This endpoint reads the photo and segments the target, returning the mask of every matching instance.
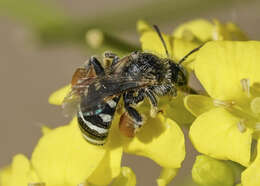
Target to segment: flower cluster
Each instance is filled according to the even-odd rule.
[[[260,77],[257,72],[259,64],[260,56],[257,51],[260,49],[260,42],[254,41],[241,42],[237,41],[220,41],[216,42],[209,42],[201,50],[196,58],[194,67],[195,73],[198,78],[207,92],[208,96],[198,95],[190,95],[185,98],[185,105],[197,118],[191,126],[189,135],[192,142],[196,149],[201,153],[220,160],[230,160],[239,164],[246,168],[242,173],[242,185],[255,185],[260,184],[256,177],[259,177],[259,155],[255,153],[256,148],[253,144],[259,139],[259,123],[260,119],[259,104],[258,100],[260,95],[259,88]],[[259,142],[257,147],[259,150]]]
[[[260,145],[254,145],[259,138],[260,101],[259,97],[260,89],[260,80],[257,72],[258,68],[259,55],[257,52],[260,46],[260,42],[254,41],[249,41],[245,34],[235,25],[232,23],[223,24],[216,20],[212,23],[202,19],[192,21],[182,25],[174,31],[172,35],[164,36],[173,55],[174,60],[178,61],[183,54],[179,55],[179,51],[183,46],[177,42],[184,41],[186,48],[197,46],[203,43],[206,43],[197,54],[193,55],[183,64],[192,71],[193,71],[205,90],[206,92],[201,95],[187,95],[184,100],[185,106],[196,118],[192,124],[189,131],[189,136],[194,146],[202,155],[198,156],[193,166],[192,172],[193,180],[199,184],[207,186],[233,185],[240,180],[242,185],[255,186],[260,185],[260,180],[258,180],[260,173],[259,155],[255,152],[259,152]],[[153,48],[151,44],[142,43],[143,49],[161,54],[164,48],[157,49],[159,40],[154,39],[150,42],[157,43]],[[147,25],[140,21],[140,30],[148,32]],[[152,33],[141,36],[141,40],[147,37],[151,38]]]
[[[114,186],[132,186],[136,185],[135,175],[129,167],[121,167],[121,161],[123,153],[128,153],[146,157],[151,159],[163,168],[161,174],[157,181],[158,186],[165,186],[174,178],[185,157],[185,140],[180,126],[189,127],[189,137],[197,151],[202,154],[197,157],[192,170],[193,180],[200,185],[211,186],[232,186],[240,180],[243,186],[256,186],[260,185],[260,101],[260,63],[260,42],[254,41],[249,41],[245,34],[233,23],[223,24],[216,20],[212,22],[200,19],[182,24],[170,35],[162,34],[171,58],[176,62],[194,48],[205,44],[198,52],[191,55],[183,64],[189,72],[193,71],[205,90],[205,94],[197,95],[187,95],[180,91],[177,97],[173,99],[166,96],[160,99],[160,107],[164,112],[158,114],[155,118],[147,117],[146,125],[132,138],[127,138],[118,131],[118,124],[120,115],[116,112],[107,142],[104,146],[97,146],[87,143],[82,137],[76,118],[66,125],[53,129],[42,127],[43,134],[34,150],[30,160],[21,154],[15,156],[11,165],[1,170],[0,175],[0,186],[25,186],[29,183],[43,183],[47,186],[71,186],[80,184],[85,185],[104,186],[110,184]],[[151,52],[161,57],[167,57],[160,39],[152,27],[143,21],[139,21],[137,26],[143,51]],[[68,85],[53,93],[49,99],[50,104],[61,105],[65,96],[70,92],[71,87]],[[145,103],[139,110],[143,113],[149,112],[149,105]]]

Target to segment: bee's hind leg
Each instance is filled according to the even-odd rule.
[[[81,82],[82,79],[91,78],[98,76],[104,75],[105,74],[104,70],[102,66],[98,60],[98,59],[92,56],[87,62],[88,63],[85,63],[84,67],[77,68],[73,75],[71,82],[72,87],[76,86],[77,88],[77,84]]]
[[[132,121],[134,126],[132,127],[134,127],[136,131],[143,125],[143,119],[142,117],[136,109],[128,105],[129,106],[125,106],[125,108],[129,116]]]
[[[100,62],[96,57],[92,56],[89,60],[89,62],[86,67],[87,69],[91,68],[89,69],[94,70],[96,76],[106,75],[105,74],[105,72],[103,67]]]
[[[137,101],[133,95],[134,92],[126,92],[126,94],[125,92],[123,96],[124,104],[125,108],[128,114],[131,118],[132,119],[134,124],[134,128],[138,129],[139,128],[143,125],[143,119],[142,117],[136,109],[130,106],[130,104],[135,103],[136,105],[135,101]],[[143,95],[142,97],[140,93],[138,100],[139,102],[143,100]]]

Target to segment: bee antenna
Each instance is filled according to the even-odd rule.
[[[205,44],[203,44],[198,47],[192,50],[181,59],[178,63],[179,65],[186,60],[189,56],[195,52],[196,52]]]
[[[153,25],[153,26],[159,37],[162,42],[163,45],[167,56],[169,59],[169,55],[166,44],[163,38],[158,26],[157,25]]]

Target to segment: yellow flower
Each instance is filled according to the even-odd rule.
[[[248,39],[245,33],[243,33],[239,27],[233,23],[230,22],[226,23],[222,23],[215,19],[211,22],[207,20],[203,19],[194,19],[196,20],[189,21],[181,25],[174,30],[173,35],[174,36],[178,38],[181,38],[190,41],[196,41],[202,43],[204,43],[208,41],[217,40],[234,40],[241,41],[248,40]]]
[[[41,138],[32,155],[31,163],[24,155],[19,154],[14,157],[11,165],[1,170],[0,175],[0,186],[27,186],[29,183],[38,185],[39,183],[43,183],[47,186],[74,186],[83,183],[87,186],[106,185],[102,182],[110,182],[113,177],[114,180],[112,186],[135,186],[136,182],[135,176],[131,169],[127,167],[120,168],[120,163],[122,151],[122,148],[112,147],[115,148],[109,151],[111,152],[106,152],[105,148],[101,148],[89,144],[82,138],[75,119],[68,125],[51,130],[46,127],[43,127],[44,136]],[[99,170],[100,177],[95,179],[101,180],[99,185],[97,180],[94,185],[87,182],[87,178],[94,177],[94,172],[98,172]]]
[[[45,180],[51,182],[57,181],[57,176],[60,182],[64,181],[76,183],[85,180],[93,184],[100,185],[106,185],[110,183],[112,179],[118,176],[120,172],[121,157],[123,152],[147,157],[153,160],[165,169],[170,170],[167,175],[162,174],[158,181],[164,183],[159,185],[166,185],[176,173],[177,169],[180,168],[185,156],[185,152],[184,137],[182,132],[178,125],[172,120],[160,114],[155,118],[148,118],[146,123],[134,138],[128,138],[120,134],[118,127],[119,116],[117,113],[114,118],[107,143],[103,146],[98,146],[92,145],[85,141],[82,136],[80,131],[77,126],[77,120],[75,119],[68,125],[61,127],[51,134],[51,131],[41,139],[34,152],[32,158],[33,164],[40,176],[45,176]],[[60,105],[70,90],[70,86],[67,86],[57,91],[50,96],[49,102],[56,105]],[[49,162],[47,166],[46,162]]]
[[[80,183],[84,183],[89,176],[97,169],[105,155],[109,158],[110,154],[106,154],[106,149],[91,145],[81,138],[81,134],[78,128],[77,120],[73,119],[70,124],[63,126],[57,128],[46,133],[39,141],[32,155],[32,164],[42,181],[46,183],[46,185],[76,185]],[[122,148],[117,148],[115,147],[110,153],[116,156],[120,156],[122,152]],[[116,177],[119,174],[120,170],[119,168],[116,173],[117,175],[111,175],[112,178]],[[112,166],[119,166],[119,161],[114,163]],[[108,159],[108,164],[114,159]],[[105,164],[106,167],[110,165]]]
[[[204,44],[209,41],[218,40],[234,40],[241,41],[248,40],[247,36],[241,30],[238,26],[233,23],[230,22],[226,23],[222,23],[215,19],[211,22],[207,20],[203,19],[194,19],[196,20],[189,21],[178,26],[173,32],[173,37],[177,39],[177,38],[185,41],[195,43],[199,46],[199,45]],[[189,67],[192,71],[194,68],[194,60],[191,60],[186,62],[188,69]],[[180,46],[178,45],[176,47],[181,49],[178,50],[182,50]],[[193,59],[196,58],[194,54]],[[178,51],[173,51],[175,52],[174,54]]]
[[[258,72],[260,68],[260,42],[254,41],[243,42],[221,41],[213,41],[207,43],[198,53],[194,67],[195,73],[198,78],[207,92],[209,96],[195,95],[185,97],[185,105],[197,118],[191,126],[189,135],[192,142],[195,147],[199,152],[220,160],[231,160],[240,164],[247,168],[242,175],[242,186],[253,185],[258,181],[256,175],[260,168],[259,159],[259,153],[252,164],[253,156],[251,152],[255,150],[252,145],[254,139],[259,139],[260,119],[260,104],[259,100],[260,94],[260,73]]]
[[[26,186],[29,184],[27,183],[32,183],[39,182],[40,180],[36,172],[32,166],[29,160],[25,156],[21,154],[17,154],[17,155],[13,157],[12,164],[9,166],[5,168],[0,171],[0,185],[3,186]]]

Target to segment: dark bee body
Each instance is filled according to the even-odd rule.
[[[152,106],[151,113],[151,117],[157,113],[158,97],[166,94],[170,94],[176,96],[177,86],[185,86],[187,82],[185,71],[180,64],[176,63],[168,58],[160,58],[153,54],[142,52],[134,52],[127,56],[121,59],[112,53],[105,53],[104,60],[108,60],[112,61],[110,65],[104,69],[99,61],[95,57],[91,57],[89,61],[84,68],[79,68],[75,73],[72,80],[72,91],[64,102],[70,102],[70,100],[75,98],[79,102],[78,107],[77,114],[79,126],[86,140],[91,143],[97,145],[105,144],[116,109],[121,96],[123,100],[125,111],[121,116],[119,126],[122,133],[129,137],[133,137],[137,129],[141,127],[143,123],[143,119],[139,112],[135,109],[135,105],[141,102],[147,97]],[[192,51],[181,60],[181,62],[185,60],[187,56],[199,49],[200,47]],[[167,49],[165,47],[167,55]]]
[[[85,112],[81,110],[85,108],[85,107],[84,103],[80,105],[80,106],[77,117],[78,117],[78,122],[81,130],[85,138],[90,142],[97,145],[102,144],[104,144],[106,139],[108,135],[109,129],[119,100],[120,96],[117,96],[112,99],[105,102],[105,101],[100,103],[92,108],[92,111],[88,112]]]
[[[182,68],[169,59],[162,59],[150,53],[134,52],[132,54],[121,59],[114,57],[112,63],[108,68],[104,69],[96,58],[92,56],[87,66],[83,69],[81,69],[81,74],[75,73],[79,77],[74,77],[72,87],[73,95],[77,95],[80,99],[77,114],[79,126],[86,140],[96,145],[101,145],[105,143],[108,135],[110,126],[118,103],[121,96],[123,97],[124,106],[127,114],[123,115],[128,118],[123,120],[126,121],[131,125],[133,129],[139,129],[143,123],[143,119],[133,106],[141,102],[146,96],[150,101],[154,109],[157,108],[157,96],[161,96],[171,92],[176,93],[175,86],[178,84],[185,84],[186,78]]]

